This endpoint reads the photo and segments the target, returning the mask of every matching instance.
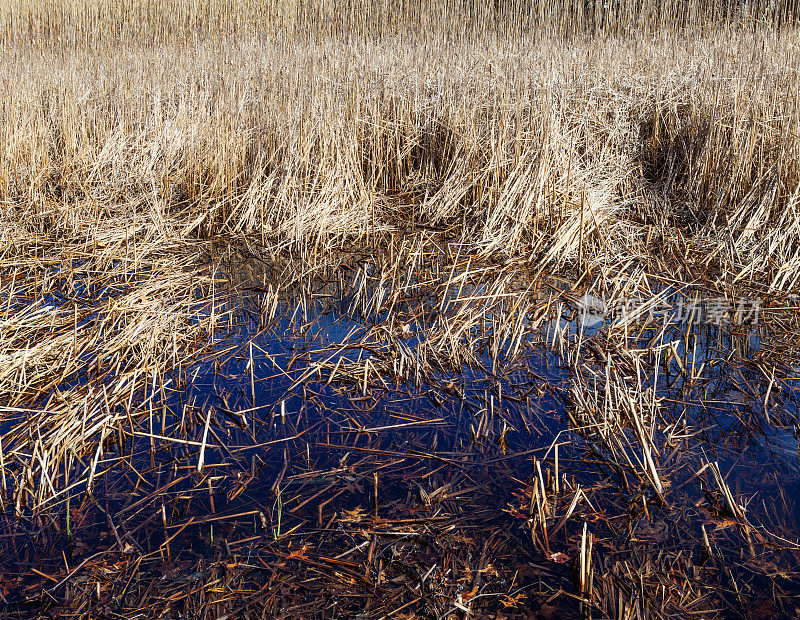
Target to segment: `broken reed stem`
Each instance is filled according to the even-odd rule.
[[[197,466],[197,471],[200,472],[202,471],[204,463],[205,452],[207,440],[211,417],[213,409],[212,407],[209,407],[207,413],[205,421],[202,439],[199,454]]]
[[[373,476],[373,488],[374,492],[373,496],[374,500],[374,513],[377,518],[378,514],[378,473],[374,471]]]
[[[4,497],[7,492],[5,462],[4,458],[2,440],[2,436],[0,436],[0,478],[2,481],[2,486]]]
[[[593,568],[592,567],[592,534],[587,532],[587,523],[584,524],[581,540],[580,551],[578,561],[578,588],[581,598],[579,604],[579,611],[583,618],[591,618]]]
[[[556,495],[560,495],[559,464],[559,445],[557,442],[554,447],[554,479],[555,491]]]
[[[249,357],[250,377],[250,381],[251,399],[252,407],[256,407],[255,386],[254,371],[253,345],[252,340],[249,344]]]

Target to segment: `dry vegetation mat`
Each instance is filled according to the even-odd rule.
[[[798,412],[800,394],[800,35],[797,3],[643,2],[345,2],[10,0],[0,5],[0,525],[0,617],[157,618],[768,618],[800,615]]]

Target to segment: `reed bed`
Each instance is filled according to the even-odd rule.
[[[652,263],[690,280],[699,264],[730,282],[766,279],[773,290],[794,291],[798,274],[796,209],[800,184],[796,29],[763,20],[703,19],[700,5],[686,5],[699,15],[683,24],[638,29],[638,12],[624,28],[591,28],[576,17],[572,36],[559,31],[556,17],[546,18],[538,29],[517,22],[511,7],[494,15],[504,27],[469,29],[478,16],[454,27],[452,14],[401,36],[352,25],[348,17],[315,18],[322,5],[306,5],[300,36],[285,33],[281,19],[261,19],[248,4],[207,3],[204,9],[142,3],[139,8],[150,21],[137,29],[135,19],[122,32],[120,9],[100,2],[8,4],[3,13],[2,156],[0,190],[7,212],[50,212],[50,203],[136,204],[142,216],[161,219],[182,237],[256,233],[267,244],[314,253],[413,224],[455,229],[478,253],[524,258],[544,269]],[[387,21],[399,28],[416,9],[401,4]],[[160,22],[166,25],[156,44],[147,35]],[[227,18],[250,23],[241,33]]]
[[[800,64],[797,2],[453,2],[363,2],[11,0],[0,5],[0,551],[10,561],[0,571],[0,615],[7,617],[349,617],[789,617],[800,609],[796,504],[797,445],[787,438],[798,423],[797,295],[800,291]],[[697,297],[760,302],[760,323],[691,323],[653,310]],[[605,318],[593,332],[581,321],[585,298],[615,306],[638,299],[638,313]]]

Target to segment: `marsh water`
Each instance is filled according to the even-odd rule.
[[[396,611],[440,618],[481,610],[530,617],[670,615],[689,604],[725,616],[788,613],[800,604],[797,566],[798,470],[797,418],[800,387],[795,368],[765,364],[776,335],[766,320],[754,325],[654,326],[637,327],[624,341],[628,354],[611,369],[615,348],[604,340],[608,326],[586,330],[573,297],[557,301],[560,285],[534,291],[524,282],[506,280],[501,290],[493,273],[458,280],[456,270],[388,275],[368,259],[299,280],[295,286],[277,290],[275,272],[261,264],[220,264],[218,273],[227,284],[215,293],[216,327],[202,356],[154,382],[141,398],[133,430],[108,434],[91,494],[79,487],[58,494],[48,513],[5,510],[3,589],[6,614],[33,614],[65,607],[91,574],[102,576],[85,604],[104,617],[126,617],[126,609],[144,605],[166,617],[193,617],[194,613],[245,614],[257,603],[284,617],[379,617]],[[576,560],[589,532],[593,538],[594,585],[619,607],[599,609],[582,604]],[[628,389],[642,414],[640,430],[609,407]],[[644,452],[648,452],[658,473],[655,483]],[[717,466],[727,489],[711,475]],[[729,492],[741,512],[726,501]]]

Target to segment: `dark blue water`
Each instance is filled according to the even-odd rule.
[[[332,287],[329,282],[299,286],[277,299],[261,285],[238,284],[224,294],[216,312],[224,317],[206,356],[142,393],[134,431],[109,442],[99,465],[104,470],[89,499],[79,486],[52,502],[61,524],[56,533],[24,515],[8,539],[19,547],[15,563],[21,573],[35,561],[87,557],[85,546],[115,544],[108,521],[113,521],[123,541],[148,554],[165,553],[166,543],[206,558],[219,553],[220,541],[272,553],[299,539],[334,558],[356,544],[341,522],[375,510],[383,519],[454,518],[476,539],[495,527],[517,538],[525,563],[542,554],[526,528],[536,461],[550,484],[557,475],[561,483],[560,518],[579,484],[591,497],[564,526],[562,538],[549,542],[551,550],[572,553],[583,524],[591,522],[600,552],[612,555],[631,542],[625,528],[660,520],[668,524],[659,545],[697,555],[699,525],[719,522],[719,492],[701,468],[716,461],[753,525],[787,537],[798,526],[798,458],[797,425],[800,384],[793,369],[765,365],[760,354],[773,335],[768,325],[694,327],[688,337],[685,328],[633,327],[625,342],[607,338],[607,323],[585,327],[572,304],[539,325],[527,311],[485,299],[492,286],[485,282],[447,291],[409,278],[412,293],[387,306],[392,287],[375,271],[364,269]],[[631,391],[649,391],[659,402],[659,420],[653,436],[666,502],[661,504],[637,468],[613,468],[614,449],[594,431],[581,429],[575,390],[604,389],[603,378],[611,355],[617,355]],[[463,320],[465,304],[480,318],[454,343],[443,337],[451,321]],[[742,541],[723,529],[713,543],[732,557],[741,550]],[[498,341],[500,326],[512,319],[524,326],[520,341]],[[644,351],[642,366],[625,367],[624,347]],[[558,567],[562,587],[570,588],[568,567]],[[77,511],[67,527],[64,515],[79,506],[90,518]],[[665,361],[663,347],[671,342],[674,355]],[[448,489],[460,489],[459,501],[448,497]],[[564,334],[565,354],[560,351],[557,332]]]

